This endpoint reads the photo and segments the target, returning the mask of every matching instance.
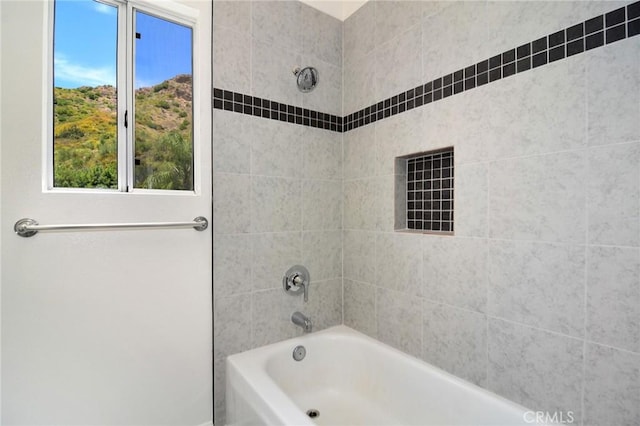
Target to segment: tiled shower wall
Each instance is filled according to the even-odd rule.
[[[214,415],[216,424],[224,424],[224,360],[228,355],[295,336],[302,331],[289,320],[293,311],[300,310],[312,319],[315,330],[342,323],[342,134],[223,110],[214,110]],[[259,97],[335,115],[342,114],[342,23],[299,2],[282,2],[214,1],[214,87]],[[312,280],[308,303],[304,304],[301,297],[290,297],[282,291],[282,276],[289,267],[301,263],[309,269]],[[320,70],[320,85],[314,92],[304,95],[297,90],[293,67],[312,65]]]
[[[532,69],[344,133],[344,323],[532,409],[573,415],[577,424],[640,425],[640,37],[634,37]],[[618,2],[373,2],[367,3],[344,23],[344,116],[406,90],[624,5]],[[394,157],[449,146],[455,148],[455,236],[442,236],[394,232]]]
[[[549,64],[341,134],[217,109],[214,115],[214,323],[215,422],[224,423],[224,360],[227,355],[298,334],[287,318],[295,308],[311,315],[317,329],[342,322],[351,326],[536,410],[572,412],[583,424],[620,425],[640,422],[640,39],[635,37]],[[423,83],[624,5],[617,2],[370,2],[343,24],[296,2],[214,2],[214,87],[343,116]],[[394,232],[394,157],[454,145],[456,162],[456,230],[453,238]],[[294,263],[304,263],[311,270],[313,285],[308,307],[280,291],[281,274]],[[317,90],[303,96],[295,87],[290,69],[295,65],[314,65],[321,70],[321,83]]]

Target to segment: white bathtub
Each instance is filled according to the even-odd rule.
[[[368,425],[531,425],[532,414],[525,416],[527,409],[412,357],[345,326],[337,326],[319,332],[277,343],[228,357],[226,368],[226,410],[228,425]],[[301,361],[294,361],[292,354],[298,344],[306,347],[306,357]],[[312,419],[305,413],[311,409],[318,410],[319,416]]]

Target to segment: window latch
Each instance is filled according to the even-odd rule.
[[[128,110],[126,110],[124,116],[124,124],[125,128],[128,128]]]

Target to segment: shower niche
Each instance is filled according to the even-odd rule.
[[[395,162],[395,220],[394,229],[427,233],[454,234],[454,151],[453,146],[441,149],[396,157]]]

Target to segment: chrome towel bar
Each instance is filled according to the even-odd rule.
[[[183,229],[192,228],[198,231],[205,231],[208,227],[208,220],[202,216],[198,216],[193,221],[187,222],[167,222],[145,223],[130,223],[108,224],[71,224],[49,225],[39,225],[37,221],[28,218],[24,218],[17,221],[14,226],[14,230],[20,237],[31,237],[39,232],[60,231],[97,230],[109,229],[114,230],[139,229]]]

